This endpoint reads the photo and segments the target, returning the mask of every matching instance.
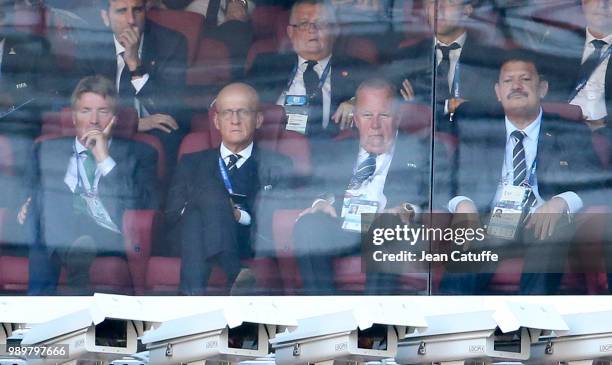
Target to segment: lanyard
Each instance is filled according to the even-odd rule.
[[[576,96],[586,85],[589,79],[595,71],[612,52],[612,46],[608,46],[608,47],[604,53],[603,51],[597,63],[597,66],[593,68],[589,74],[584,76],[578,83],[574,89],[568,101],[569,102],[576,97]]]
[[[220,156],[218,160],[219,168],[226,188],[230,194],[233,194],[233,190],[225,164],[221,156]]]
[[[319,83],[317,88],[320,89],[322,88],[329,74],[331,67],[331,58],[330,58],[320,78]],[[292,85],[295,77],[297,73],[298,65],[296,64],[293,69],[291,73],[287,83],[286,89],[287,93],[288,91]]]

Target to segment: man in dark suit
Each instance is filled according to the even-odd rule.
[[[209,276],[214,265],[219,265],[226,275],[228,287],[232,285],[241,270],[240,259],[252,257],[254,236],[270,230],[272,212],[268,209],[287,186],[292,170],[292,163],[288,158],[257,146],[253,141],[255,130],[261,126],[263,119],[256,91],[246,84],[236,83],[224,87],[217,96],[215,106],[217,111],[214,121],[215,127],[220,131],[222,142],[220,147],[201,152],[185,155],[181,160],[169,191],[166,214],[169,225],[179,224],[181,235],[181,279],[180,290],[182,294],[195,295],[205,294]]]
[[[358,254],[361,240],[359,224],[352,224],[361,212],[380,213],[395,213],[405,217],[412,216],[416,210],[426,208],[428,192],[426,178],[429,167],[426,146],[412,136],[398,135],[399,118],[395,87],[382,79],[371,79],[363,82],[356,91],[355,121],[360,138],[337,141],[330,145],[329,154],[313,161],[314,171],[312,180],[305,191],[311,200],[317,197],[309,208],[302,212],[296,224],[294,232],[295,249],[305,294],[334,294],[333,273],[333,260],[344,255]],[[389,292],[395,290],[391,282],[374,282],[375,275],[368,275],[368,290]]]
[[[182,35],[146,19],[146,0],[100,0],[101,17],[105,25],[112,30],[112,34],[103,33],[101,38],[90,36],[83,40],[78,57],[80,77],[84,75],[100,74],[114,81],[122,104],[135,107],[139,114],[139,131],[148,133],[160,138],[165,148],[169,167],[174,166],[179,145],[183,135],[188,131],[190,121],[189,116],[185,114],[182,99],[184,95],[187,51],[186,40]]]
[[[496,79],[498,67],[495,56],[499,51],[478,41],[476,34],[467,29],[467,24],[472,20],[470,16],[479,1],[467,0],[456,1],[452,0],[432,1],[427,0],[426,5],[426,14],[430,28],[435,35],[434,39],[428,38],[410,47],[400,49],[391,64],[382,67],[386,75],[395,80],[404,100],[424,103],[432,105],[432,97],[435,91],[436,124],[440,131],[451,131],[452,116],[464,102],[469,101],[485,113],[490,111],[490,107],[496,103],[490,92]],[[435,53],[435,71],[433,67],[432,53]]]
[[[72,97],[72,112],[77,134],[76,138],[68,137],[43,141],[36,146],[30,178],[31,197],[22,208],[19,219],[22,224],[30,218],[38,222],[38,242],[30,251],[30,294],[54,294],[62,265],[66,267],[69,290],[74,293],[87,292],[89,267],[96,255],[124,255],[123,238],[121,233],[123,214],[126,209],[156,208],[158,204],[156,177],[156,155],[153,149],[133,141],[110,137],[115,120],[116,92],[111,81],[100,76],[86,77],[78,83]]]
[[[333,11],[328,5],[316,0],[300,0],[292,6],[287,32],[295,53],[281,54],[262,54],[256,58],[247,79],[260,93],[262,101],[285,105],[289,119],[287,128],[305,134],[312,139],[328,139],[335,136],[351,122],[350,111],[343,102],[350,101],[356,88],[369,70],[362,61],[333,54],[333,47],[336,36],[337,28]],[[301,96],[301,98],[291,98],[291,96]]]
[[[15,189],[23,185],[23,172],[25,168],[33,140],[40,134],[40,112],[47,106],[52,96],[50,81],[52,76],[51,71],[51,58],[49,44],[44,39],[28,34],[17,32],[11,25],[14,9],[14,1],[0,0],[0,134],[7,138],[12,150],[14,175],[7,178],[9,185],[5,185],[0,194],[0,206],[15,208],[13,200]]]
[[[502,260],[513,255],[525,258],[519,291],[523,294],[557,294],[566,261],[569,244],[575,230],[573,216],[591,202],[600,180],[598,161],[594,153],[588,129],[579,123],[570,122],[542,112],[541,99],[547,94],[548,82],[541,79],[534,60],[520,53],[510,53],[502,64],[494,91],[503,108],[505,117],[475,119],[458,117],[460,141],[458,151],[457,180],[457,196],[450,200],[448,209],[453,213],[472,219],[476,213],[487,219],[493,209],[501,209],[503,218],[518,218],[509,230],[492,234],[482,247],[476,243],[474,248],[498,248]],[[484,290],[496,268],[496,263],[477,268],[487,274],[461,277],[461,282],[446,279],[441,291],[468,295],[475,291]],[[489,234],[496,225],[492,217],[488,223]],[[496,239],[491,236],[504,237]]]

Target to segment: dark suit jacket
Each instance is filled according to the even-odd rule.
[[[40,111],[49,106],[53,95],[53,64],[48,42],[42,38],[27,34],[13,32],[6,35],[0,35],[0,39],[5,37],[4,50],[1,62],[0,93],[0,115],[10,110],[11,107],[17,108],[28,100],[35,99],[30,103],[9,115],[0,119],[0,133],[15,133],[24,134],[30,137],[36,137],[40,131]]]
[[[74,195],[64,181],[69,160],[73,154],[74,136],[41,142],[36,146],[34,163],[30,176],[30,183],[33,199],[33,212],[38,221],[39,236],[42,242],[48,246],[50,254],[56,248],[74,240],[73,233],[78,220],[74,219],[73,199]],[[137,142],[113,137],[109,150],[110,155],[117,164],[110,173],[100,178],[98,186],[98,195],[114,223],[121,228],[123,213],[127,209],[157,208],[159,200],[156,173],[156,152],[148,146]]]
[[[494,86],[499,74],[499,56],[501,51],[482,44],[478,41],[468,32],[466,40],[459,57],[459,89],[460,97],[476,105],[485,113],[497,105]],[[411,82],[415,95],[415,102],[432,105],[432,83],[434,63],[435,45],[433,38],[427,38],[413,46],[400,49],[390,63],[382,66],[382,72],[397,85],[398,90],[402,88],[402,80],[407,79]],[[441,103],[435,107],[438,115],[436,122],[440,121],[444,111],[444,105]]]
[[[186,80],[187,59],[187,47],[185,38],[181,34],[147,20],[143,35],[144,37],[142,51],[142,65],[149,76],[148,81],[138,94],[138,99],[150,114],[161,113],[171,115],[187,129],[189,121],[184,114],[183,100]],[[106,32],[101,37],[84,39],[81,51],[78,56],[78,78],[90,75],[99,74],[104,76],[115,82],[117,69],[117,65],[114,42],[112,33]],[[126,66],[122,72],[129,72]]]
[[[260,55],[256,58],[250,71],[247,76],[246,81],[256,88],[263,102],[275,103],[287,86],[293,70],[297,63],[298,56],[294,53],[281,54],[273,53],[266,53]],[[346,101],[353,97],[358,86],[368,75],[370,68],[368,64],[360,60],[337,56],[332,56],[330,60],[331,64],[331,93],[330,118],[341,102]],[[337,125],[331,121],[327,128],[332,136],[338,133]]]
[[[273,209],[288,193],[286,189],[289,185],[292,172],[292,163],[290,159],[277,153],[254,146],[251,157],[240,167],[246,168],[248,164],[255,164],[255,168],[251,169],[253,173],[249,180],[253,182],[246,191],[235,191],[247,196],[244,206],[251,217],[251,223],[247,228],[236,223],[229,201],[230,197],[224,185],[218,163],[220,153],[218,148],[190,154],[183,156],[178,166],[169,191],[166,208],[166,220],[171,226],[180,222],[182,215],[189,210],[198,210],[202,217],[202,227],[204,231],[204,239],[207,250],[207,256],[213,256],[223,251],[238,250],[242,252],[249,251],[253,236],[257,233],[270,232]],[[248,229],[246,242],[239,242],[236,227]]]
[[[544,114],[540,128],[536,161],[536,174],[539,194],[546,201],[563,192],[572,191],[579,195],[586,206],[595,201],[601,188],[602,178],[600,166],[592,146],[590,133],[584,124],[563,120],[552,115]],[[506,142],[505,122],[503,116],[495,119],[461,120],[458,124],[460,136],[457,171],[457,195],[466,196],[473,200],[480,213],[488,213],[500,181],[504,159]]]
[[[424,140],[420,140],[413,136],[405,136],[400,134],[396,142],[394,153],[385,182],[385,186],[383,192],[387,199],[386,208],[394,207],[406,202],[416,205],[423,209],[428,209],[429,192],[428,185],[429,162],[427,144]],[[303,204],[309,205],[320,195],[330,193],[334,195],[336,212],[340,215],[345,192],[353,173],[359,150],[359,140],[354,138],[334,142],[331,146],[326,159],[323,155],[319,160],[313,160],[314,171],[312,179],[303,193]]]

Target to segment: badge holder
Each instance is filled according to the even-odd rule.
[[[306,95],[288,95],[285,97],[284,108],[288,118],[287,121],[286,130],[297,132],[301,134],[306,134],[306,130],[308,118],[308,103]]]
[[[81,193],[80,196],[85,201],[87,208],[87,213],[90,217],[94,219],[97,224],[102,227],[108,229],[112,231],[120,234],[121,232],[117,226],[112,220],[110,216],[100,200],[95,195],[86,193]]]
[[[531,187],[527,186],[517,186],[505,184],[502,191],[501,198],[494,208],[487,227],[487,233],[491,236],[507,240],[515,240],[519,225],[522,221],[524,210],[524,204],[531,191]]]
[[[342,229],[353,232],[362,232],[362,214],[377,213],[379,205],[377,201],[364,200],[362,195],[355,195],[348,190],[345,194],[342,208],[341,217],[343,218]],[[372,223],[374,215],[371,214],[366,216],[371,218],[369,222],[363,222],[366,231]]]

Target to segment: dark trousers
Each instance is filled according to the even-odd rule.
[[[227,278],[226,282],[229,289],[234,282],[239,273],[241,268],[239,251],[236,249],[236,245],[227,242],[228,249],[215,252],[211,252],[209,247],[207,247],[207,239],[204,230],[209,229],[214,229],[215,222],[211,222],[205,219],[200,210],[194,209],[187,209],[181,219],[180,225],[181,239],[181,250],[180,293],[186,295],[206,295],[208,282],[214,265],[218,265],[225,273]],[[236,226],[237,222],[229,222],[232,226]]]
[[[500,260],[510,258],[522,257],[524,262],[521,275],[519,292],[515,294],[526,295],[543,295],[558,294],[566,263],[571,240],[575,233],[576,227],[573,222],[568,222],[566,218],[562,217],[554,230],[553,235],[543,240],[535,239],[532,230],[523,230],[519,232],[517,241],[502,241],[491,238],[478,244],[471,250],[478,252],[484,249],[492,250],[500,255]],[[498,266],[497,262],[490,262],[464,271],[455,269],[445,273],[440,285],[439,294],[468,295],[477,295],[496,294],[490,290],[489,286]]]
[[[34,244],[31,248],[29,254],[29,283],[28,294],[33,295],[52,295],[56,293],[62,266],[66,271],[66,294],[90,294],[89,281],[89,270],[92,262],[98,256],[125,256],[123,245],[123,236],[119,234],[99,226],[86,215],[78,215],[66,219],[75,219],[74,230],[60,243],[57,238],[51,239],[52,245],[46,245],[40,242]]]
[[[295,253],[302,281],[303,294],[312,295],[330,295],[336,293],[334,282],[334,272],[333,265],[334,259],[344,256],[360,254],[361,234],[341,229],[342,219],[332,217],[323,213],[315,213],[302,216],[296,223],[294,230]],[[366,280],[366,294],[392,294],[397,292],[397,275],[384,273],[367,273]]]

